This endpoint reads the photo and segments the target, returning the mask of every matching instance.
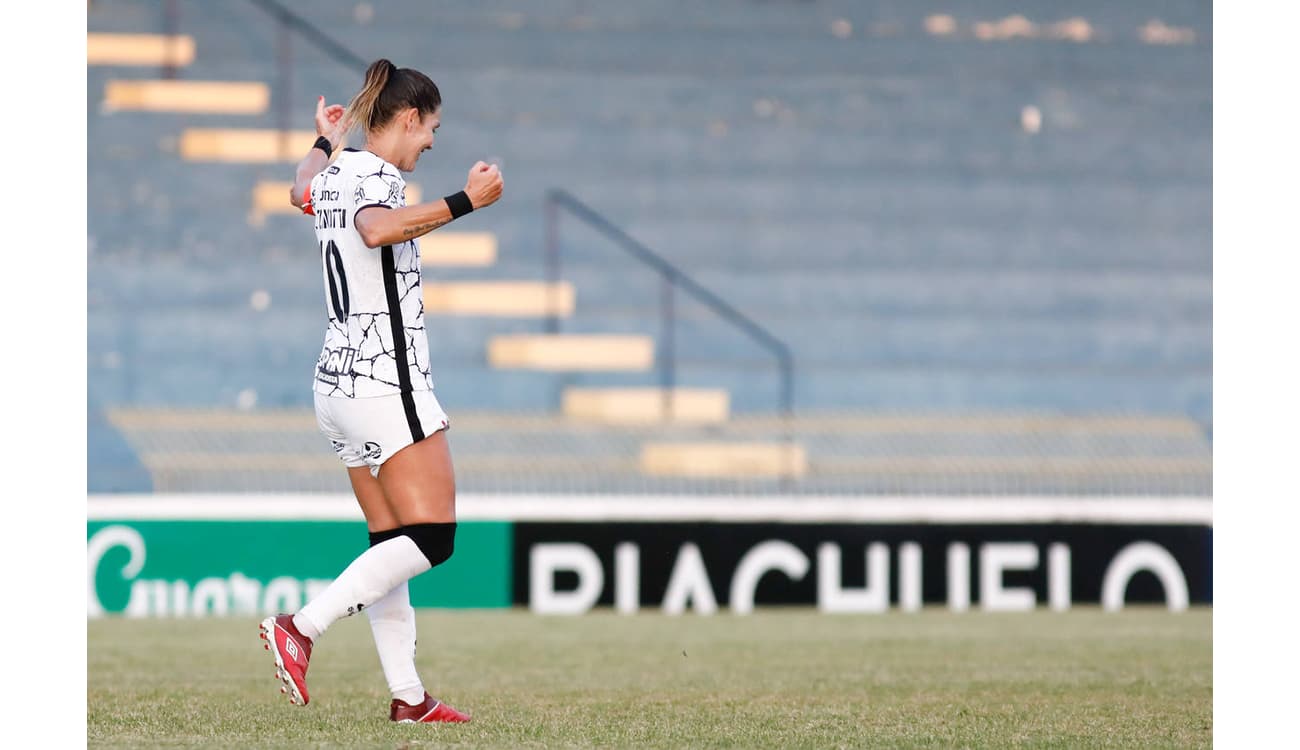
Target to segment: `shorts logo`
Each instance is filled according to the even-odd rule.
[[[378,443],[369,441],[364,444],[364,451],[363,458],[368,459],[378,459],[382,452],[380,445]]]
[[[331,440],[331,444],[336,452],[342,452],[346,448],[346,444],[338,441]]]

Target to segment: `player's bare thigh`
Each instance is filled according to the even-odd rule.
[[[391,513],[401,525],[428,523],[449,523],[455,521],[455,481],[449,445],[444,431],[439,431],[418,442],[403,448],[384,462],[379,471],[378,478]]]
[[[371,475],[369,467],[348,467],[348,474],[356,497],[367,523],[368,531],[372,532],[392,530],[402,525],[392,512],[382,486],[376,478]]]

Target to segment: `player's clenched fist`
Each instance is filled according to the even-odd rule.
[[[466,193],[470,199],[474,209],[479,209],[492,204],[500,198],[503,190],[503,181],[501,173],[496,165],[491,165],[479,160],[470,170],[465,188]]]

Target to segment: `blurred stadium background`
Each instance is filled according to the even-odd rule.
[[[346,477],[315,426],[309,385],[323,330],[323,291],[311,228],[284,200],[293,165],[310,145],[314,101],[347,102],[367,62],[382,56],[429,73],[444,93],[443,128],[409,181],[426,198],[454,191],[475,159],[499,162],[507,179],[502,202],[423,239],[427,316],[437,395],[452,418],[451,440],[461,492],[600,493],[1187,496],[1211,495],[1211,11],[1210,2],[879,2],[751,0],[696,2],[397,3],[317,0],[308,11],[271,1],[95,0],[88,5],[88,444],[90,492],[347,492]]]

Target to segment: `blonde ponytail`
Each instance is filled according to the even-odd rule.
[[[344,112],[344,133],[350,132],[358,126],[365,132],[376,126],[375,119],[379,99],[392,74],[398,69],[388,59],[380,59],[371,64],[366,71],[365,82],[360,92],[355,95]]]

